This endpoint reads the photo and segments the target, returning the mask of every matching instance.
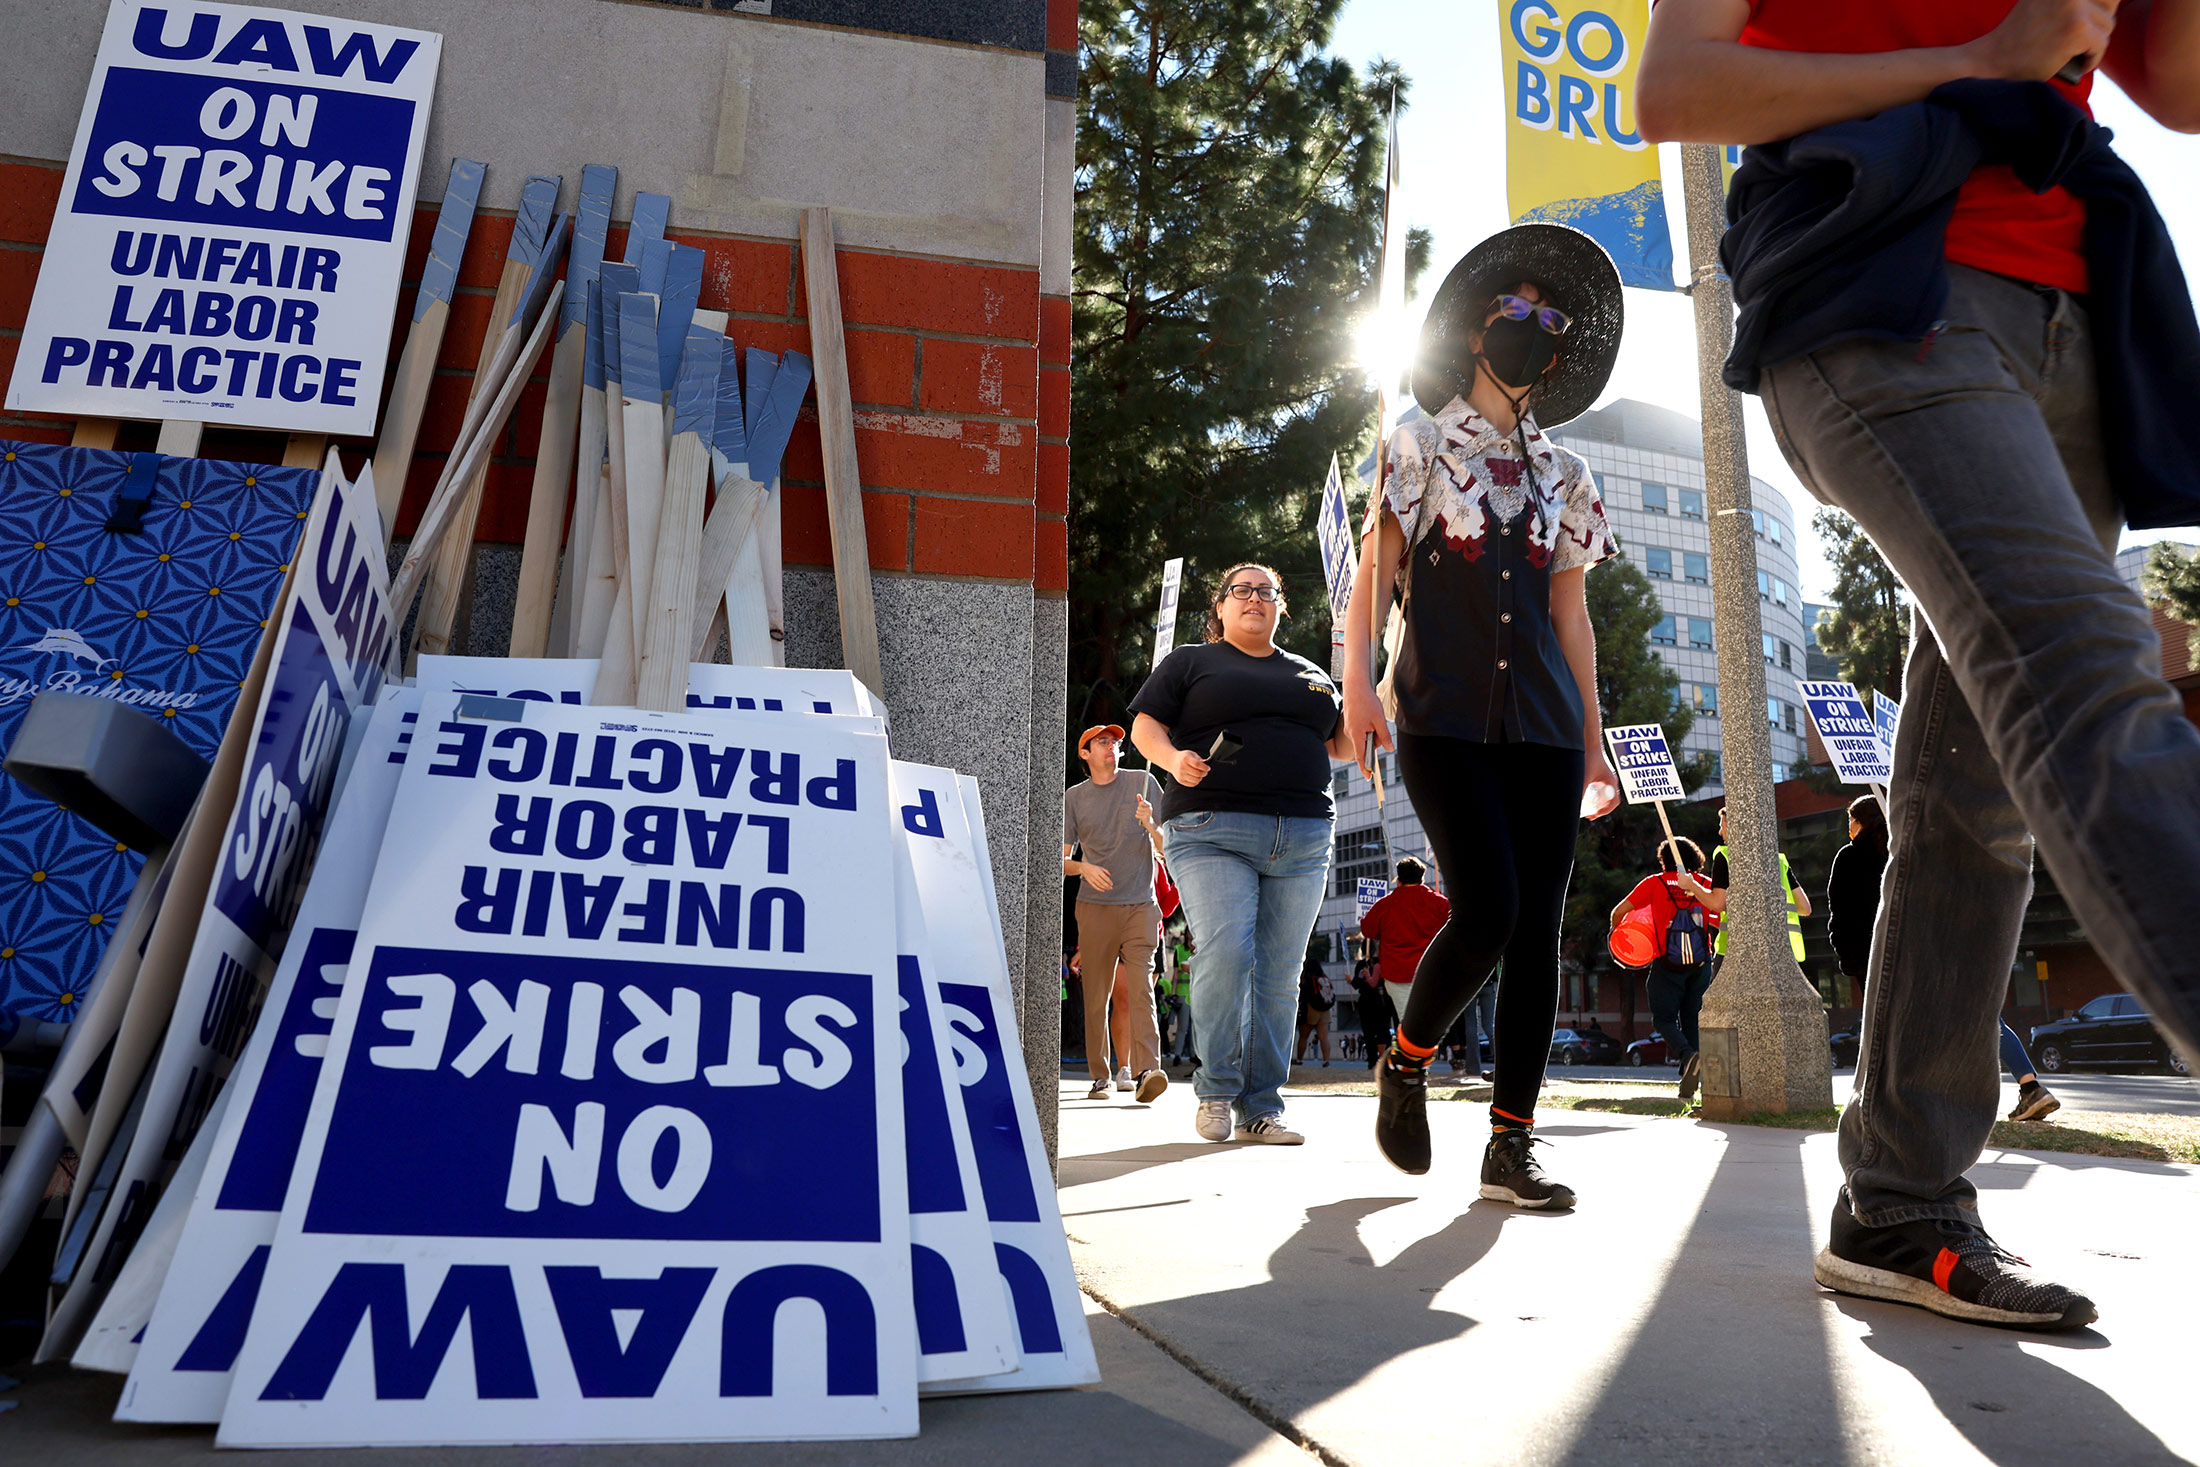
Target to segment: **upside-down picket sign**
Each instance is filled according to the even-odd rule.
[[[910,1435],[916,1430],[916,1359],[899,1059],[891,829],[884,738],[822,718],[596,708],[445,692],[424,694],[290,1187],[218,1435],[232,1445],[833,1438]]]
[[[112,0],[7,396],[8,408],[69,415],[191,420],[310,433],[373,434],[440,52],[440,36],[396,27],[198,0]]]

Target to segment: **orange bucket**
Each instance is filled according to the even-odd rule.
[[[1629,968],[1645,968],[1659,956],[1660,945],[1652,928],[1652,914],[1649,908],[1639,908],[1626,915],[1612,932],[1609,939],[1610,951],[1617,962]]]

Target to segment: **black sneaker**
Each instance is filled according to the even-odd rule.
[[[2091,1323],[2098,1317],[2093,1302],[2070,1288],[2033,1277],[2023,1269],[2023,1260],[1999,1247],[1976,1222],[1931,1219],[1871,1228],[1854,1219],[1845,1189],[1837,1199],[1829,1245],[1818,1254],[1813,1275],[1820,1285],[1840,1293],[1917,1305],[1950,1318],[2005,1327],[2044,1330],[2074,1329]]]
[[[1574,1208],[1576,1199],[1572,1189],[1547,1179],[1531,1150],[1533,1144],[1549,1144],[1525,1130],[1497,1131],[1486,1149],[1482,1164],[1480,1194],[1485,1199],[1508,1202],[1523,1208],[1558,1210]]]
[[[1377,1065],[1378,1113],[1375,1130],[1377,1145],[1386,1159],[1403,1172],[1414,1175],[1426,1174],[1431,1163],[1431,1144],[1426,1111],[1426,1070],[1406,1071],[1393,1069],[1387,1053]]]
[[[2041,1120],[2061,1107],[2061,1102],[2035,1079],[2021,1086],[2015,1105],[2006,1118],[2012,1122]]]
[[[1699,1083],[1700,1055],[1691,1053],[1683,1063],[1679,1078],[1678,1097],[1682,1102],[1691,1102],[1695,1097]]]

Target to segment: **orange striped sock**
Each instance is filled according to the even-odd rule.
[[[1521,1117],[1504,1111],[1492,1104],[1490,1114],[1493,1131],[1524,1130],[1532,1128],[1534,1121],[1533,1116]]]
[[[1435,1052],[1435,1046],[1420,1046],[1407,1039],[1401,1029],[1395,1036],[1388,1052],[1388,1063],[1392,1070],[1403,1073],[1415,1074],[1424,1073]]]

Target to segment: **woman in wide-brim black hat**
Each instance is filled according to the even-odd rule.
[[[1424,1077],[1429,1056],[1502,961],[1504,976],[1494,1035],[1493,1135],[1482,1160],[1481,1195],[1525,1207],[1570,1208],[1575,1193],[1547,1177],[1531,1153],[1533,1119],[1558,1001],[1560,925],[1580,816],[1599,817],[1617,803],[1596,701],[1594,636],[1585,604],[1585,572],[1617,551],[1588,466],[1541,431],[1579,415],[1602,391],[1616,355],[1622,320],[1621,282],[1609,257],[1588,235],[1555,224],[1523,224],[1484,241],[1452,270],[1432,300],[1411,381],[1425,417],[1390,438],[1381,490],[1371,503],[1346,625],[1345,720],[1354,747],[1391,747],[1452,899],[1451,917],[1423,955],[1393,1042],[1378,1068],[1377,1143],[1392,1163],[1413,1174],[1429,1169]],[[1396,737],[1369,672],[1371,613],[1397,592],[1405,627],[1391,681]]]

